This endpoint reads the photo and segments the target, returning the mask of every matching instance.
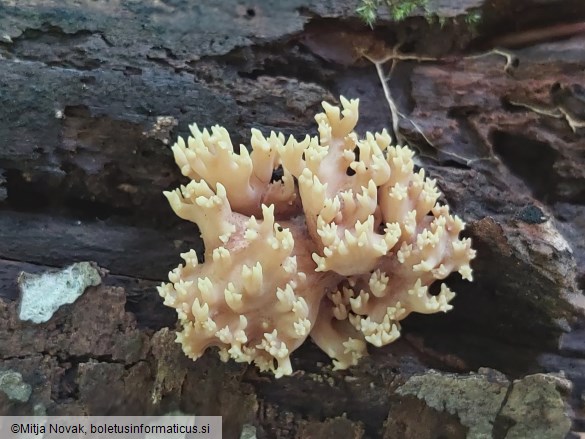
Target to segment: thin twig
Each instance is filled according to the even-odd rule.
[[[467,59],[473,59],[480,58],[492,55],[498,55],[502,56],[506,58],[506,63],[504,67],[504,72],[508,73],[517,66],[519,61],[517,56],[511,52],[501,49],[495,49],[491,50],[487,52],[482,53],[465,57]]]
[[[410,122],[413,126],[422,136],[429,145],[434,147],[433,143],[427,137],[419,126],[415,122],[399,111],[395,101],[392,96],[389,85],[392,73],[398,61],[410,60],[423,61],[435,61],[439,58],[427,57],[423,57],[415,55],[402,54],[398,52],[398,46],[395,46],[387,56],[381,59],[375,59],[362,52],[362,56],[374,64],[386,98],[391,114],[393,132],[398,144],[404,144],[405,139],[400,132],[399,125],[400,117]],[[392,61],[388,74],[385,76],[383,66],[387,61]]]
[[[538,114],[556,118],[559,119],[565,119],[574,133],[576,133],[578,128],[582,128],[585,127],[585,120],[581,120],[571,115],[563,106],[541,105],[509,100],[508,103],[515,106],[526,108]]]
[[[391,113],[392,127],[397,144],[404,144],[405,139],[400,132],[399,125],[400,117],[411,123],[415,130],[420,133],[429,146],[436,150],[439,150],[424,133],[420,126],[401,112],[392,96],[389,84],[394,69],[398,61],[412,60],[419,61],[436,61],[440,60],[439,58],[402,54],[397,51],[399,46],[395,46],[390,53],[384,57],[379,59],[375,59],[362,51],[361,55],[369,61],[375,66],[377,74],[382,86],[385,97]],[[513,54],[500,50],[496,49],[495,50],[482,54],[469,57],[467,58],[475,58],[492,54],[497,54],[506,57],[507,62],[505,69],[512,67],[518,60]],[[468,166],[475,162],[484,161],[493,161],[492,157],[467,158],[452,152],[442,151],[443,154],[454,158],[463,162]],[[388,74],[385,76],[383,66],[387,61],[392,61]],[[425,153],[421,155],[427,156]]]

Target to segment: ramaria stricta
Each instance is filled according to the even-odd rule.
[[[432,313],[449,311],[454,293],[442,282],[438,294],[429,294],[430,285],[456,271],[466,280],[472,280],[471,260],[476,256],[469,239],[458,238],[465,224],[436,201],[440,194],[433,180],[414,170],[413,151],[405,146],[393,146],[386,130],[360,138],[354,131],[358,118],[358,100],[341,99],[343,109],[323,102],[324,112],[316,115],[319,136],[298,141],[272,132],[267,139],[257,130],[252,130],[250,153],[244,145],[236,155],[227,130],[219,125],[202,131],[195,124],[190,127],[192,135],[186,142],[180,137],[172,149],[177,164],[191,183],[165,194],[177,216],[198,224],[205,247],[204,263],[199,263],[194,249],[181,255],[185,262],[169,273],[170,282],[158,287],[165,304],[176,309],[182,329],[176,336],[185,353],[195,361],[211,346],[218,346],[222,361],[254,362],[262,371],[272,371],[277,378],[292,373],[290,355],[309,337],[332,358],[335,368],[343,369],[355,364],[366,352],[366,342],[382,347],[400,337],[400,321],[412,312]],[[282,178],[273,180],[273,171],[282,168]]]

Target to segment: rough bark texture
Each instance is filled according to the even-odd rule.
[[[302,0],[189,2],[185,0],[120,2],[39,0],[24,2],[2,0],[0,8],[0,414],[31,413],[152,414],[179,409],[187,413],[224,415],[224,437],[453,438],[559,438],[585,430],[584,396],[585,388],[585,139],[585,82],[585,26],[567,24],[585,20],[583,1],[430,1],[431,9],[447,19],[443,26],[416,15],[397,25],[381,17],[373,31],[358,21],[353,0]],[[160,193],[182,182],[168,145],[195,120],[200,126],[224,124],[237,143],[245,143],[251,127],[301,136],[315,131],[312,118],[322,100],[335,101],[340,94],[361,99],[361,131],[391,127],[389,105],[374,65],[362,56],[385,58],[398,43],[401,52],[437,60],[398,62],[387,85],[402,114],[400,133],[419,153],[419,161],[438,182],[446,200],[465,221],[478,253],[471,285],[455,277],[448,283],[459,294],[449,315],[413,316],[404,321],[403,339],[383,349],[371,349],[371,356],[349,371],[332,372],[327,357],[309,342],[294,354],[295,375],[277,380],[246,366],[220,362],[212,351],[193,364],[173,342],[174,314],[159,301],[155,287],[179,261],[179,252],[202,248],[195,227],[176,218]],[[18,320],[19,272],[36,273],[80,261],[93,261],[109,272],[98,287],[90,287],[74,304],[63,306],[48,323],[35,324]],[[511,47],[516,58],[505,70],[505,58],[496,54],[479,56],[500,44]],[[477,28],[466,24],[465,15],[479,10],[483,17]],[[469,405],[483,406],[483,411],[468,411]]]

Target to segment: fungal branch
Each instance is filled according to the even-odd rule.
[[[458,238],[465,224],[437,201],[440,195],[434,180],[426,178],[424,170],[415,170],[412,150],[405,146],[393,146],[386,130],[360,137],[354,130],[359,118],[358,101],[340,98],[342,108],[323,102],[323,112],[315,115],[319,135],[298,140],[273,133],[267,137],[253,130],[250,151],[242,146],[236,155],[227,131],[218,125],[210,131],[191,125],[192,136],[186,142],[181,138],[172,148],[179,168],[192,182],[165,194],[177,216],[198,224],[205,246],[204,263],[193,250],[182,254],[184,262],[169,274],[169,281],[158,288],[165,305],[175,308],[181,328],[176,337],[189,357],[196,361],[210,346],[218,347],[221,360],[251,363],[277,377],[293,373],[291,354],[309,337],[332,358],[335,369],[347,369],[367,354],[366,343],[383,346],[400,337],[400,321],[412,313],[448,312],[454,294],[443,281],[450,273],[457,272],[463,279],[472,280],[471,260],[476,256],[469,239]],[[280,166],[285,177],[277,182],[268,177]],[[436,281],[440,283],[439,294],[431,294],[429,288]]]

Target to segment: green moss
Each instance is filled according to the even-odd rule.
[[[424,16],[430,24],[438,23],[442,29],[448,21],[456,21],[461,19],[461,16],[452,18],[443,17],[431,12],[428,8],[428,4],[429,0],[360,0],[356,11],[363,21],[372,28],[378,16],[378,9],[383,6],[387,7],[391,18],[397,22],[405,20],[414,11],[418,8],[424,10]],[[472,31],[476,30],[482,19],[482,15],[480,9],[471,9],[467,14],[463,16],[463,20]]]
[[[380,6],[384,5],[388,8],[391,18],[395,21],[401,21],[408,17],[416,8],[423,8],[428,15],[427,6],[428,0],[360,0],[360,3],[356,11],[366,24],[372,27],[377,17],[377,13]]]

